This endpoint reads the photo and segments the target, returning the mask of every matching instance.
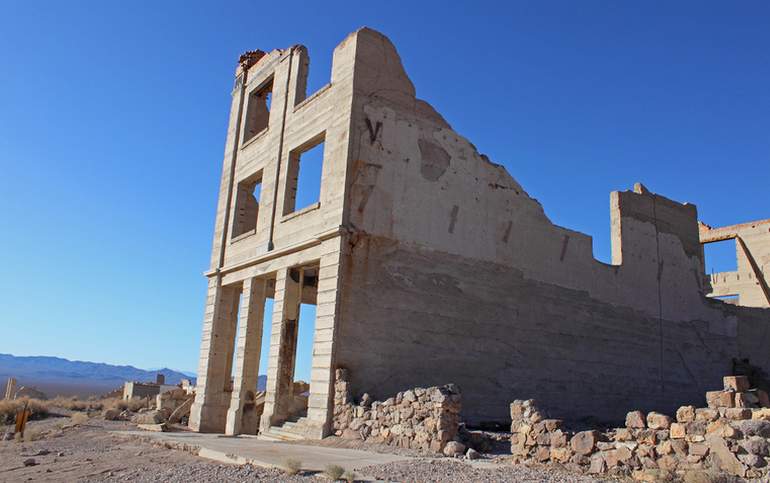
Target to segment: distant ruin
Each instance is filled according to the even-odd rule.
[[[642,185],[611,194],[612,264],[593,259],[591,236],[552,224],[539,203],[500,165],[492,163],[424,101],[418,99],[393,44],[382,34],[366,28],[351,33],[334,51],[330,82],[309,97],[305,91],[309,62],[306,47],[243,54],[236,70],[214,234],[195,400],[189,426],[201,432],[257,433],[267,436],[288,432],[310,439],[329,435],[333,430],[336,368],[350,369],[346,390],[354,401],[366,394],[382,401],[410,388],[454,384],[462,390],[462,419],[470,424],[511,421],[510,401],[533,398],[565,419],[623,420],[629,408],[673,412],[678,406],[702,403],[703,394],[735,371],[735,360],[764,372],[770,371],[770,313],[766,290],[770,268],[768,221],[726,230],[722,236],[740,236],[748,249],[737,274],[705,275],[703,246],[717,235],[698,223],[697,207],[652,193]],[[300,303],[316,305],[310,394],[294,381]],[[298,181],[310,149],[323,149],[319,199],[307,206],[297,206]],[[274,299],[266,389],[259,413],[254,413],[265,299]],[[706,296],[738,295],[738,306]]]

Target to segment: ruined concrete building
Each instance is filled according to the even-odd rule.
[[[418,99],[393,45],[380,33],[364,28],[348,36],[334,51],[330,82],[309,97],[305,92],[309,61],[305,47],[244,54],[236,70],[208,282],[197,391],[189,422],[194,430],[234,434],[278,431],[285,423],[301,436],[315,438],[329,434],[333,410],[335,368],[346,368],[353,398],[368,393],[381,400],[405,389],[455,383],[463,392],[462,418],[469,423],[510,420],[509,403],[518,398],[532,398],[563,416],[621,420],[629,408],[672,410],[685,403],[700,403],[704,392],[733,371],[733,359],[748,359],[752,365],[770,371],[770,310],[725,303],[705,295],[739,292],[741,304],[768,307],[755,283],[770,269],[767,222],[711,232],[698,225],[696,208],[650,192],[641,185],[611,195],[612,264],[594,260],[591,236],[552,224],[541,207],[502,166],[491,162],[424,101]],[[307,407],[297,411],[294,379],[299,307],[303,303],[317,306]],[[739,273],[706,278],[702,244],[715,236],[740,236],[754,253],[753,262],[740,263]],[[308,151],[323,145],[320,197],[310,206],[297,206],[297,182]],[[267,369],[259,366],[265,299],[274,299]],[[254,402],[259,371],[268,373],[265,401],[258,414]]]

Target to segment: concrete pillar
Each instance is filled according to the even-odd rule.
[[[266,279],[250,279],[244,279],[240,310],[234,383],[228,412],[225,433],[229,435],[246,434],[256,434],[259,423],[253,403],[255,398],[259,371],[266,285]]]
[[[331,240],[324,245],[326,254],[322,256],[320,261],[316,313],[311,372],[310,395],[308,402],[308,410],[306,436],[313,438],[322,438],[330,434],[333,409],[334,383],[334,337],[337,320],[339,316],[339,302],[340,270],[341,254],[339,250],[339,240]]]
[[[189,425],[192,430],[203,432],[218,432],[223,433],[225,429],[227,412],[230,402],[232,360],[236,327],[236,319],[241,286],[222,286],[218,276],[210,277],[204,318],[199,367],[195,401],[191,409]]]
[[[271,331],[270,353],[268,361],[267,384],[264,408],[260,426],[261,431],[266,431],[270,426],[279,425],[286,420],[289,403],[293,397],[293,376],[297,341],[299,310],[301,299],[301,272],[296,269],[281,269],[276,276],[273,319]]]

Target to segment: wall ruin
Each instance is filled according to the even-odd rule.
[[[263,300],[274,297],[267,386],[259,430],[265,436],[285,434],[288,428],[299,437],[322,437],[333,430],[335,368],[350,368],[349,388],[355,400],[367,393],[377,399],[412,388],[456,383],[463,392],[462,417],[470,423],[509,420],[508,404],[516,398],[531,397],[568,418],[621,419],[628,407],[667,410],[695,401],[731,371],[733,358],[748,359],[753,365],[770,371],[770,310],[730,305],[706,298],[705,270],[696,207],[652,193],[643,186],[611,194],[612,264],[594,260],[590,236],[552,224],[543,209],[503,167],[491,162],[453,129],[428,103],[418,99],[393,44],[381,34],[365,28],[350,34],[334,51],[331,83],[308,97],[305,87],[309,59],[303,46],[246,56],[237,70],[215,230],[196,399],[191,412],[191,426],[198,431],[243,432],[243,402],[257,382]],[[299,420],[291,411],[299,303],[316,303],[317,313],[307,411]],[[296,195],[292,157],[320,139],[325,140],[320,202],[298,211],[285,211]],[[270,85],[272,102],[261,132],[242,132],[241,125],[250,123],[248,102]],[[239,185],[261,180],[259,200],[238,211]],[[233,233],[233,223],[244,226],[243,216],[257,216],[253,230]]]

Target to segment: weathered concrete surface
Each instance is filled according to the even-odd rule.
[[[263,321],[258,309],[265,297],[274,297],[265,403],[259,426],[263,433],[303,415],[292,427],[308,438],[330,434],[335,367],[351,369],[350,388],[355,399],[366,392],[377,399],[412,387],[458,383],[464,395],[463,416],[470,421],[506,420],[510,400],[534,397],[569,418],[619,419],[629,407],[668,409],[701,400],[703,392],[731,371],[733,358],[748,358],[750,363],[770,371],[770,312],[708,300],[696,207],[651,193],[642,185],[611,195],[612,265],[594,260],[590,236],[552,224],[542,208],[502,166],[492,163],[461,136],[427,103],[418,99],[393,44],[381,34],[365,28],[351,34],[335,49],[330,84],[306,96],[308,57],[304,47],[247,55],[237,70],[220,191],[202,339],[198,388],[190,419],[193,430],[236,433],[254,428],[242,409],[257,368],[252,334],[261,333]],[[306,415],[291,413],[299,303],[317,304],[309,399]],[[295,207],[297,162],[305,148],[324,141],[320,202],[304,208]],[[271,108],[248,108],[251,102],[262,102],[267,88],[272,92]],[[257,179],[261,184],[259,200],[247,196]],[[261,296],[253,294],[255,283],[265,283]]]
[[[251,464],[255,466],[282,468],[287,459],[294,459],[301,462],[301,470],[314,471],[324,471],[329,464],[339,465],[348,470],[355,470],[367,466],[409,460],[409,457],[342,448],[337,448],[267,441],[263,441],[253,437],[222,437],[215,435],[196,433],[154,433],[138,431],[114,431],[119,435],[146,438],[154,441],[170,443],[174,445],[200,448],[199,456],[226,463],[239,464]]]

